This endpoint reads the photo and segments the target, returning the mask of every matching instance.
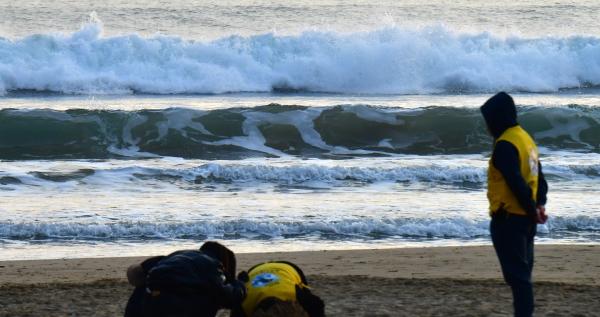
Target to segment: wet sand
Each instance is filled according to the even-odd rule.
[[[297,263],[305,272],[316,293],[326,301],[328,316],[510,316],[512,309],[509,289],[502,281],[499,267],[492,247],[455,247],[330,251],[242,254],[238,255],[239,269],[244,269],[256,263],[268,260],[285,260]],[[122,314],[131,289],[125,279],[125,270],[128,265],[142,260],[144,258],[95,258],[0,262],[0,316],[118,316]],[[536,299],[536,316],[589,316],[599,313],[600,307],[600,245],[543,245],[536,248],[536,266],[534,272]]]

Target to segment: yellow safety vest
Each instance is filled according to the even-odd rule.
[[[539,156],[537,147],[529,134],[524,129],[517,125],[506,130],[496,141],[507,141],[514,145],[518,151],[520,166],[520,171],[522,176],[531,190],[532,194],[532,198],[535,202],[537,196],[538,182],[538,168]],[[519,203],[516,197],[507,184],[499,170],[495,168],[490,157],[488,173],[488,190],[487,194],[490,206],[490,214],[492,214],[500,209],[503,209],[510,213],[518,215],[527,215],[526,211]]]
[[[247,295],[242,304],[242,307],[246,316],[251,316],[262,300],[270,297],[274,297],[284,301],[292,301],[296,300],[296,285],[307,289],[307,285],[303,284],[301,276],[294,267],[288,264],[280,262],[268,262],[259,265],[253,268],[248,272],[249,276],[249,280],[245,285],[247,289]]]

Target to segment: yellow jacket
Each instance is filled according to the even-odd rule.
[[[267,262],[254,267],[248,272],[249,280],[245,285],[247,289],[247,295],[242,305],[242,307],[246,316],[251,316],[262,301],[271,297],[286,301],[292,301],[296,300],[296,286],[305,288],[309,286],[305,284],[303,276],[293,265],[283,262]]]
[[[539,155],[537,147],[529,134],[523,129],[519,125],[506,129],[496,141],[506,141],[511,143],[518,150],[520,166],[519,166],[521,174],[531,191],[533,200],[536,201],[538,186],[538,173]],[[487,194],[490,206],[490,213],[492,214],[501,209],[505,210],[510,213],[518,215],[527,215],[526,211],[519,203],[516,197],[511,190],[499,170],[494,167],[490,158],[488,173],[488,190]]]

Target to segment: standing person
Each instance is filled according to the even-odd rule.
[[[505,281],[512,288],[514,316],[532,316],[534,309],[533,287],[531,278],[534,261],[534,239],[537,223],[545,223],[547,218],[544,206],[546,202],[547,186],[539,160],[537,147],[530,135],[518,124],[515,104],[511,96],[502,91],[488,100],[480,109],[490,132],[494,139],[494,147],[488,170],[488,196],[491,218],[490,231],[494,247],[500,263]]]
[[[245,297],[246,290],[244,284],[235,279],[236,261],[234,253],[224,246],[216,242],[209,241],[204,243],[199,250],[185,250],[177,251],[166,256],[160,256],[149,258],[141,263],[130,266],[127,272],[128,280],[135,288],[127,304],[124,317],[214,317],[219,309],[239,307]]]

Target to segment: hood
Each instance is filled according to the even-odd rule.
[[[220,262],[224,268],[226,277],[228,282],[232,282],[235,278],[236,270],[236,261],[235,254],[231,250],[219,243],[214,241],[207,241],[201,246],[200,251],[205,254]]]
[[[489,130],[496,140],[505,130],[518,124],[515,104],[513,98],[505,92],[501,92],[488,99],[480,109]]]

